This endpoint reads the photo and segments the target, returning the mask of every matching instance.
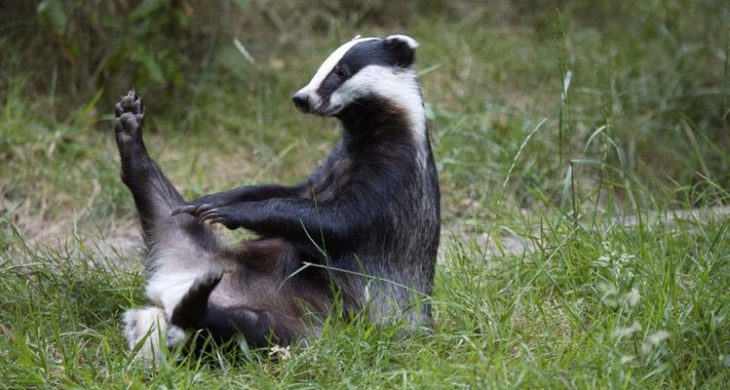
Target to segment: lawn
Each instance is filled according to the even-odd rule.
[[[500,1],[408,2],[326,0],[318,2],[151,2],[45,1],[10,4],[0,19],[0,313],[0,388],[675,388],[726,388],[730,375],[730,6],[721,1],[666,1],[616,5],[611,1]],[[243,184],[267,182],[293,183],[306,176],[331,149],[339,136],[335,121],[299,114],[288,97],[306,83],[330,51],[356,34],[383,36],[395,32],[408,33],[421,43],[416,55],[442,191],[442,238],[433,299],[433,333],[405,339],[397,327],[375,328],[364,321],[329,319],[321,336],[282,350],[215,349],[199,357],[175,350],[150,369],[134,359],[120,332],[120,315],[131,306],[144,305],[143,251],[132,197],[119,178],[119,162],[111,125],[113,103],[130,88],[138,89],[147,103],[146,140],[151,154],[188,199]],[[231,244],[249,235],[219,230]]]

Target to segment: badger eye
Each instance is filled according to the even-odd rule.
[[[343,67],[339,65],[335,67],[334,72],[337,77],[341,79],[347,78],[348,74],[347,70]]]

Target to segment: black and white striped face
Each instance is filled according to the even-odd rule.
[[[292,99],[299,111],[324,116],[336,116],[349,105],[361,99],[372,96],[387,100],[405,109],[422,106],[421,96],[412,66],[415,58],[415,50],[418,44],[414,39],[404,35],[391,35],[384,39],[376,38],[356,38],[340,46],[325,60],[309,83],[293,95]]]

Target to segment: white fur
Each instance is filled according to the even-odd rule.
[[[362,69],[349,79],[331,95],[328,114],[335,114],[349,103],[365,95],[374,94],[389,101],[403,110],[407,113],[410,127],[417,142],[422,143],[425,139],[426,135],[425,112],[420,91],[415,72],[411,69],[393,68],[380,65],[368,65]]]
[[[186,341],[188,334],[181,328],[169,323],[174,310],[196,280],[214,270],[211,259],[212,254],[202,250],[186,235],[177,230],[166,230],[161,228],[152,239],[155,242],[147,260],[150,270],[145,288],[147,297],[154,306],[128,310],[123,316],[124,334],[131,350],[140,342],[144,341],[138,356],[148,361],[159,356],[165,348],[175,346]],[[160,340],[168,344],[160,346]]]
[[[159,359],[162,354],[164,349],[171,348],[186,341],[187,335],[184,330],[174,325],[169,324],[166,316],[164,310],[158,307],[150,306],[138,309],[131,309],[125,312],[123,317],[124,331],[124,335],[127,340],[130,350],[132,350],[141,342],[143,343],[136,357],[149,362],[154,359]],[[166,345],[162,346],[159,344],[162,340]]]
[[[156,305],[164,310],[169,319],[175,308],[197,279],[204,276],[213,270],[208,253],[196,253],[190,250],[193,246],[183,245],[188,238],[179,236],[175,247],[159,250],[163,246],[158,244],[150,254],[150,263],[155,265],[148,278],[145,290],[147,297]],[[186,261],[179,260],[186,259]]]
[[[357,35],[354,39],[340,46],[325,60],[309,83],[296,94],[307,94],[311,106],[329,116],[335,115],[350,102],[368,94],[374,94],[388,100],[402,109],[407,113],[410,124],[415,140],[420,143],[424,143],[426,135],[425,112],[415,72],[411,69],[393,68],[380,65],[369,65],[363,68],[336,90],[330,97],[328,107],[321,107],[324,103],[321,98],[316,92],[322,82],[347,52],[355,45],[361,42],[380,38],[361,38]],[[418,42],[412,38],[405,35],[396,34],[386,37],[385,41],[399,40],[404,42],[412,49],[418,48]]]
[[[168,317],[171,317],[175,308],[191,287],[196,279],[205,275],[205,271],[201,270],[191,270],[189,271],[181,270],[173,273],[158,272],[154,273],[149,279],[146,286],[146,294],[149,299],[158,306],[162,308]]]
[[[419,46],[418,42],[414,39],[408,36],[399,34],[395,34],[389,36],[385,38],[385,41],[390,41],[395,40],[404,41],[411,49],[415,49]]]
[[[380,38],[362,38],[356,37],[356,38],[340,46],[332,52],[319,68],[307,86],[301,89],[298,93],[305,93],[309,96],[312,106],[316,106],[320,104],[321,100],[316,91],[322,82],[347,52],[355,45],[361,42],[369,40],[376,40]]]

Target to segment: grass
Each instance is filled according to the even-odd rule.
[[[534,254],[497,256],[486,260],[481,248],[460,239],[447,243],[446,262],[438,269],[435,298],[436,327],[432,335],[408,339],[397,338],[394,329],[375,330],[364,323],[328,325],[322,338],[291,348],[290,357],[214,353],[201,359],[177,354],[159,364],[158,370],[150,373],[132,362],[119,333],[118,317],[125,307],[142,301],[140,270],[124,270],[111,263],[103,264],[95,252],[67,253],[46,248],[30,248],[26,253],[28,264],[2,267],[2,289],[9,293],[3,297],[3,354],[1,358],[4,385],[11,387],[41,386],[122,387],[223,387],[236,386],[265,387],[453,387],[458,385],[513,387],[698,387],[722,387],[727,379],[727,334],[728,297],[725,291],[730,271],[727,221],[705,221],[699,230],[695,223],[680,223],[670,228],[631,229],[616,225],[594,230],[562,222],[544,225]]]
[[[321,338],[271,354],[216,350],[198,359],[176,350],[151,371],[134,362],[120,333],[119,317],[126,308],[144,303],[139,239],[115,249],[107,244],[137,235],[133,201],[118,177],[118,161],[111,131],[109,103],[126,91],[109,89],[80,94],[36,86],[45,70],[18,47],[6,46],[0,93],[0,333],[0,387],[165,388],[331,388],[557,387],[562,388],[723,388],[730,378],[730,218],[720,212],[730,197],[728,110],[728,8],[707,0],[688,8],[679,0],[616,7],[606,4],[561,3],[561,9],[529,10],[501,3],[493,9],[471,6],[404,16],[408,33],[420,40],[419,65],[442,187],[444,235],[433,300],[436,320],[433,334],[402,339],[395,328],[374,329],[364,322],[328,322]],[[265,34],[241,37],[257,63],[251,65],[230,42],[219,39],[199,72],[186,75],[189,84],[167,93],[151,84],[141,89],[149,107],[146,136],[151,153],[188,198],[246,183],[293,182],[307,174],[325,155],[338,135],[331,121],[299,115],[287,97],[305,82],[330,49],[356,33],[383,35],[401,29],[364,16],[356,27],[343,27],[341,19],[327,19],[325,31],[308,29],[325,11],[313,10],[297,25],[274,7],[272,17],[296,28],[290,35],[307,38],[275,41]],[[709,208],[705,216],[673,215],[676,209]],[[530,245],[511,251],[507,241],[518,234]],[[63,76],[50,72],[48,83],[62,85]]]

